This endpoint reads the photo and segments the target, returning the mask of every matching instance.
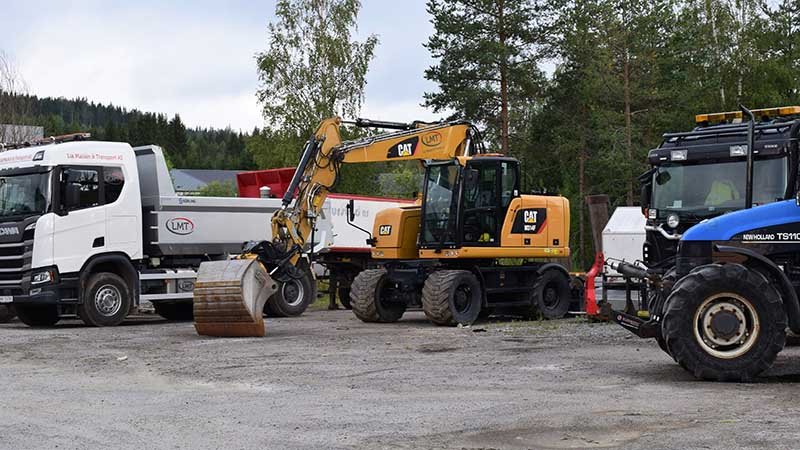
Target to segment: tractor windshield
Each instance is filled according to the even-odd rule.
[[[19,216],[24,217],[45,213],[48,206],[50,172],[36,173],[20,174],[0,177],[0,216],[3,220]]]
[[[746,161],[741,161],[707,164],[696,164],[692,165],[668,164],[658,167],[653,176],[653,198],[652,207],[659,210],[668,210],[699,218],[714,216],[724,212],[745,208],[746,184]],[[766,160],[758,160],[754,162],[753,186],[753,205],[760,205],[784,199],[788,180],[788,165],[786,157]]]
[[[456,190],[459,171],[459,166],[455,164],[448,164],[444,165],[432,165],[428,168],[426,176],[423,233],[423,241],[429,243],[450,242],[454,240],[454,236],[448,234],[448,230],[453,229],[455,224],[451,223],[454,219],[451,215],[451,208]]]

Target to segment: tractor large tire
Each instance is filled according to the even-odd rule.
[[[739,264],[711,264],[697,268],[678,281],[667,301],[666,311],[662,323],[662,332],[669,351],[678,363],[697,378],[721,381],[750,381],[770,367],[785,344],[786,315],[778,291],[764,276]]]
[[[546,319],[559,319],[564,317],[568,313],[571,301],[572,301],[570,283],[569,277],[561,271],[556,269],[548,269],[538,276],[534,282],[532,292],[532,306],[536,314]]]
[[[315,280],[308,265],[304,263],[298,267],[303,271],[304,276],[290,280],[286,282],[278,283],[278,289],[267,301],[264,307],[264,313],[269,317],[293,317],[301,315],[316,299],[317,290]]]
[[[387,301],[387,272],[383,269],[371,269],[363,271],[356,276],[351,285],[350,292],[350,301],[353,313],[364,322],[372,322],[389,323],[399,321],[406,309],[406,304],[399,302],[393,302]]]
[[[462,270],[440,270],[429,275],[425,282],[422,293],[422,300],[423,310],[427,318],[434,324],[451,326],[459,324],[470,325],[478,319],[481,310],[482,296],[481,286],[475,275],[468,271]]]
[[[16,317],[16,313],[13,305],[0,305],[0,323],[8,323]]]
[[[59,320],[59,316],[57,308],[55,305],[29,305],[17,304],[15,308],[17,315],[22,323],[32,327],[49,327],[55,325]]]
[[[120,324],[127,316],[130,311],[133,300],[130,290],[126,282],[119,276],[113,273],[105,272],[99,272],[90,277],[84,290],[82,302],[78,307],[78,315],[85,324],[91,326],[115,326]]]
[[[153,306],[156,313],[166,319],[172,321],[190,321],[194,319],[193,310],[193,306],[192,302],[160,302],[153,302]]]

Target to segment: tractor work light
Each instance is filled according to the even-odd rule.
[[[672,161],[684,161],[686,160],[688,155],[688,151],[686,150],[673,150],[670,155]]]
[[[680,223],[680,219],[678,215],[674,213],[668,216],[667,220],[667,224],[669,227],[674,229],[677,228]]]
[[[733,145],[729,147],[730,157],[735,157],[746,156],[748,152],[748,146],[746,145]]]
[[[780,107],[757,109],[752,110],[754,116],[764,119],[795,115],[800,114],[800,106],[783,106],[785,107]],[[713,113],[696,115],[695,119],[697,124],[706,123],[724,122],[728,121],[739,120],[743,119],[741,111],[730,111],[728,112]]]

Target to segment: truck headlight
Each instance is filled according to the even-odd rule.
[[[49,270],[37,272],[32,275],[31,284],[39,284],[51,282],[54,280],[54,274]]]
[[[667,220],[667,224],[669,227],[674,229],[677,228],[680,223],[680,220],[678,215],[673,213],[668,216]]]

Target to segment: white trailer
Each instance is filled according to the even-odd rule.
[[[646,219],[643,214],[640,207],[617,207],[602,232],[603,251],[606,261],[613,260],[621,260],[632,264],[642,261],[643,246],[645,242],[645,231]],[[606,264],[603,269],[602,283],[597,288],[603,290],[598,297],[610,302],[616,308],[623,309],[626,302],[626,283],[624,277]],[[634,290],[637,297],[630,300],[641,301],[638,297],[640,291]]]
[[[41,146],[27,147],[0,153],[0,304],[13,305],[22,322],[36,326],[48,326],[65,317],[79,317],[87,324],[98,326],[117,325],[129,314],[151,305],[156,312],[169,319],[189,318],[191,314],[191,300],[197,268],[202,261],[221,259],[240,252],[244,242],[270,239],[270,217],[280,205],[279,199],[182,197],[176,196],[161,149],[155,146],[132,148],[129,144],[110,142],[67,142]],[[279,315],[300,314],[315,296],[313,290],[283,285],[270,301]],[[315,237],[316,251],[323,250],[332,238],[330,221],[322,219]]]

